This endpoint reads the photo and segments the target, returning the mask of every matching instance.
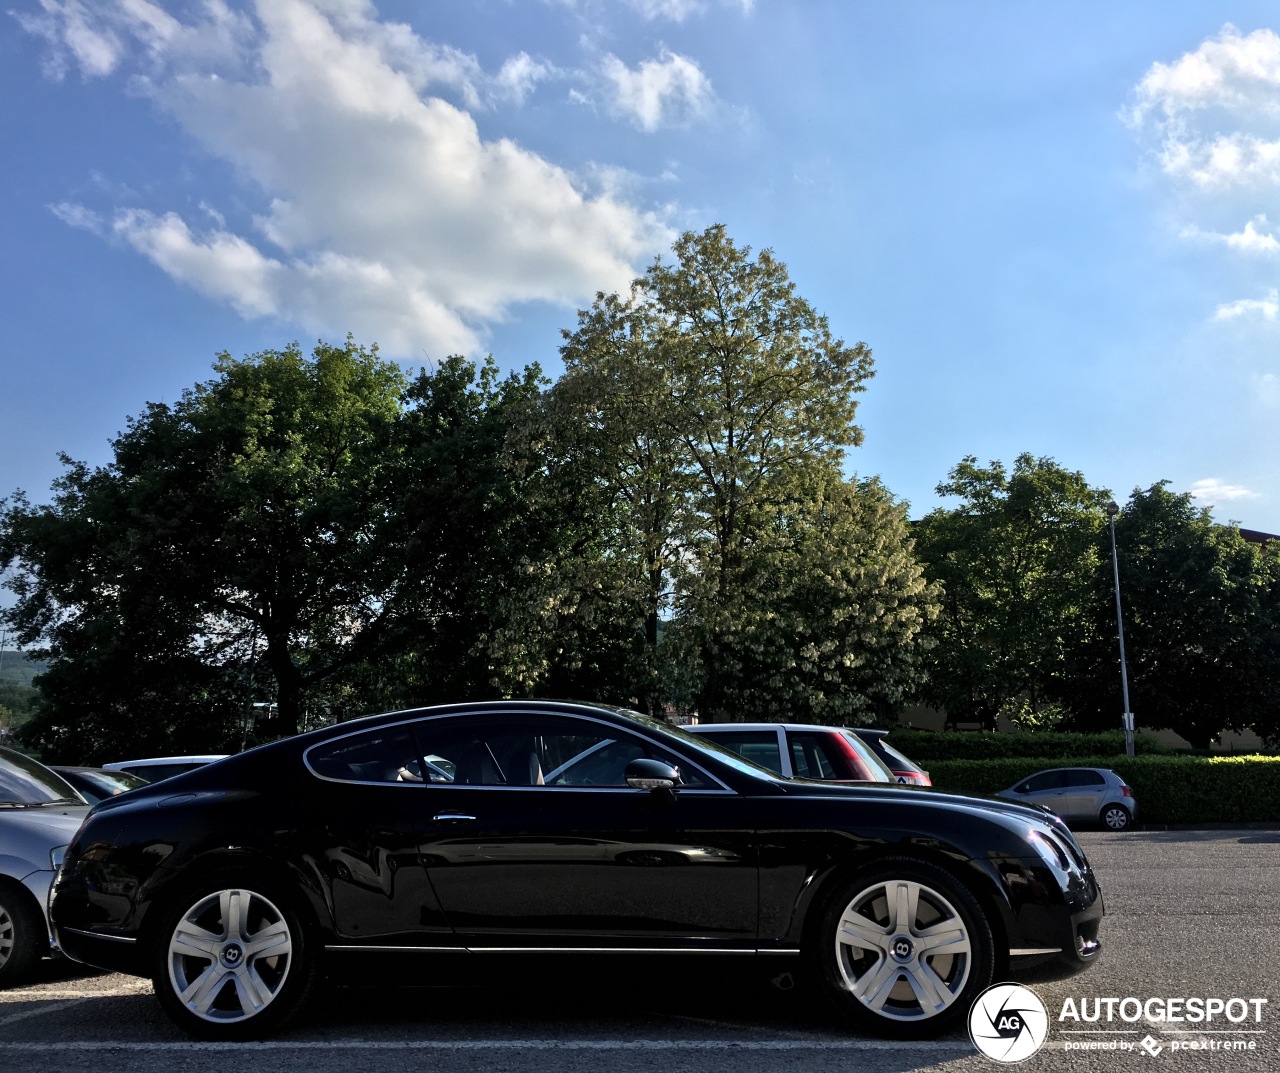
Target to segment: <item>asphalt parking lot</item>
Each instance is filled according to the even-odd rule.
[[[990,1071],[1003,1065],[978,1054],[965,1032],[911,1046],[853,1036],[800,986],[784,991],[786,964],[641,966],[625,963],[532,966],[527,962],[480,966],[463,981],[423,979],[418,986],[391,989],[374,982],[330,989],[311,1018],[277,1039],[262,1044],[214,1045],[187,1041],[160,1012],[146,981],[48,962],[31,986],[0,993],[0,1070],[153,1073],[178,1069],[267,1072],[306,1066],[311,1073],[380,1071],[428,1061],[433,1069],[468,1073],[666,1070],[745,1073],[908,1070]],[[1031,983],[1050,1016],[1045,1046],[1017,1068],[1029,1070],[1280,1070],[1280,830],[1186,831],[1085,832],[1080,836],[1101,880],[1108,908],[1102,960],[1087,973],[1063,981]],[[1212,1023],[1157,1020],[1170,998],[1176,1015],[1187,999],[1222,1001]]]

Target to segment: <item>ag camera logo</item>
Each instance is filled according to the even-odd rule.
[[[995,984],[982,992],[973,1003],[968,1018],[969,1034],[976,1048],[986,1057],[1005,1063],[1021,1062],[1037,1052],[1047,1039],[1049,1019],[1045,1006],[1034,992],[1018,984]]]

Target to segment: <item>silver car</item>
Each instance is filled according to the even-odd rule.
[[[11,749],[0,747],[0,988],[19,984],[40,957],[55,952],[47,917],[47,899],[50,886],[66,847],[90,808],[67,782],[39,762]]]
[[[1125,830],[1137,819],[1138,807],[1133,791],[1118,774],[1109,769],[1072,767],[1040,771],[1009,788],[998,792],[996,796],[1019,802],[1043,806],[1067,821],[1098,823],[1110,830]]]

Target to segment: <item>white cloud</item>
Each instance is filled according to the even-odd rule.
[[[1226,234],[1204,231],[1194,227],[1186,227],[1182,233],[1183,237],[1204,239],[1249,254],[1268,255],[1280,252],[1280,242],[1271,230],[1266,215],[1262,213],[1246,223],[1244,229],[1240,232]]]
[[[1177,184],[1179,212],[1197,222],[1181,226],[1182,237],[1212,242],[1254,259],[1255,283],[1267,296],[1220,304],[1213,317],[1221,322],[1253,317],[1275,322],[1280,312],[1273,255],[1280,253],[1280,237],[1260,209],[1273,206],[1280,191],[1280,35],[1265,27],[1246,34],[1229,23],[1216,35],[1170,63],[1155,62],[1135,88],[1123,116],[1144,141],[1161,172]],[[1227,233],[1201,222],[1248,218],[1242,231]]]
[[[27,32],[45,39],[52,46],[44,66],[49,77],[61,80],[74,62],[84,76],[90,78],[106,77],[115,70],[122,57],[123,46],[117,34],[97,19],[93,5],[86,5],[77,0],[39,0],[43,14],[37,15],[15,12],[14,17]]]
[[[70,226],[85,230],[98,235],[104,235],[108,232],[101,216],[81,204],[66,202],[49,205],[50,211],[59,219]]]
[[[124,204],[110,213],[110,233],[178,280],[248,316],[274,316],[311,331],[352,332],[380,343],[388,354],[417,357],[476,351],[486,324],[500,320],[514,303],[537,300],[571,305],[601,290],[626,288],[639,263],[671,241],[665,224],[610,192],[588,192],[572,174],[508,140],[485,142],[468,112],[426,90],[450,89],[473,109],[524,99],[551,70],[521,52],[490,77],[472,56],[418,38],[408,26],[378,21],[373,6],[360,0],[258,0],[253,17],[232,14],[221,0],[208,0],[190,23],[179,23],[146,0],[99,0],[92,16],[130,46],[115,61],[135,71],[133,84],[210,152],[235,166],[248,196],[267,195],[251,232],[227,230],[215,205],[200,206],[215,228],[200,232],[176,213]],[[77,227],[97,218],[87,210],[66,206],[53,210]],[[70,21],[61,22],[65,48]]]
[[[1262,498],[1260,494],[1242,486],[1229,484],[1217,478],[1206,478],[1193,483],[1189,492],[1195,499],[1208,500],[1210,506],[1217,503],[1244,499],[1257,499]]]
[[[665,19],[679,23],[694,14],[702,11],[704,5],[698,0],[627,0],[628,5],[643,17],[650,21]]]
[[[1240,132],[1215,136],[1211,139],[1167,139],[1158,155],[1163,169],[1170,176],[1187,179],[1200,188],[1224,188],[1234,186],[1271,186],[1280,181],[1280,140],[1270,140]]]
[[[1280,36],[1266,28],[1243,36],[1235,26],[1226,24],[1216,39],[1206,40],[1195,52],[1185,54],[1172,64],[1154,63],[1136,89],[1128,114],[1130,123],[1141,125],[1153,111],[1168,119],[1189,112],[1215,107],[1241,112],[1262,109],[1273,114],[1280,110],[1276,95],[1280,87]]]
[[[710,111],[715,99],[710,81],[694,61],[664,49],[660,58],[643,61],[636,70],[629,68],[614,55],[605,56],[601,70],[612,94],[611,106],[614,111],[625,116],[647,133],[664,126],[680,124],[705,115]]]
[[[1258,401],[1264,406],[1270,408],[1280,408],[1280,377],[1273,373],[1267,373],[1255,377],[1254,383]]]
[[[1248,316],[1260,316],[1269,321],[1274,321],[1280,313],[1280,291],[1272,289],[1266,299],[1243,299],[1230,303],[1220,305],[1215,312],[1215,319],[1228,320]]]

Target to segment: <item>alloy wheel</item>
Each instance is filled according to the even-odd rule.
[[[246,1021],[263,1013],[279,995],[288,978],[293,961],[294,939],[289,922],[279,908],[266,897],[245,889],[221,889],[202,897],[179,918],[171,933],[167,953],[168,976],[177,1000],[190,1014],[206,1022],[226,1025]]]
[[[866,887],[847,904],[839,919],[836,932],[836,962],[848,992],[872,1014],[895,1021],[924,1021],[941,1015],[956,1002],[968,982],[974,957],[969,928],[952,902],[940,892],[923,883],[907,879],[892,879]]]

